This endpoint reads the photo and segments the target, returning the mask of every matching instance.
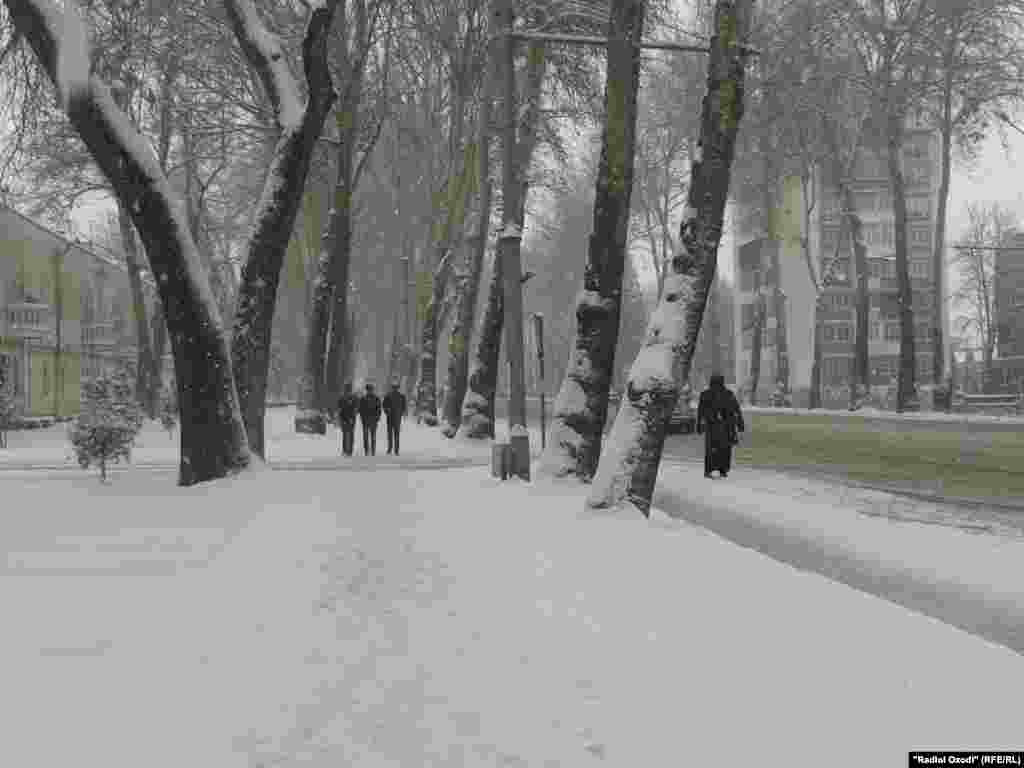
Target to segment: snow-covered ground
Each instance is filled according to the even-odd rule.
[[[294,428],[295,408],[268,408],[266,417],[267,457],[269,462],[282,461],[294,462],[336,460],[340,463],[340,432],[329,424],[326,436],[296,434]],[[416,424],[414,419],[407,419],[402,429],[400,443],[402,464],[450,459],[488,459],[491,449],[489,440],[470,440],[459,436],[451,440],[442,438],[438,429]],[[67,435],[67,425],[56,425],[43,429],[8,432],[8,449],[0,449],[0,465],[22,466],[32,464],[77,467]],[[137,438],[132,453],[132,462],[137,465],[178,465],[180,446],[178,429],[170,434],[157,423],[147,421]],[[377,456],[369,460],[362,456],[362,433],[357,423],[355,439],[356,455],[344,462],[353,466],[376,465],[389,458],[385,455],[387,444],[386,430],[382,421],[377,432]],[[540,448],[540,431],[534,428],[531,432],[531,448],[537,453]],[[496,430],[500,439],[507,436],[507,424],[499,419]]]
[[[1024,517],[981,509],[964,509],[847,485],[839,481],[803,478],[777,472],[741,467],[725,481],[704,479],[700,465],[668,464],[660,474],[656,502],[683,519],[716,532],[740,545],[753,547],[773,557],[888,598],[1024,652]]]
[[[655,514],[651,521],[585,513],[580,488],[492,480],[484,467],[426,472],[259,472],[188,489],[174,487],[175,472],[121,470],[110,485],[99,485],[93,472],[0,472],[3,631],[0,635],[0,765],[221,766],[618,766],[721,765],[754,760],[763,764],[860,766],[902,764],[909,749],[1024,747],[1017,704],[1024,681],[1024,657],[958,629],[727,542],[707,530]],[[776,518],[795,529],[873,543],[881,557],[919,549],[919,566],[1020,586],[1022,543],[1009,537],[971,537],[954,530],[849,519],[849,503],[799,496],[797,486],[744,487],[743,483],[696,480],[667,468],[663,480],[716,504]]]
[[[779,408],[743,405],[743,413],[752,413],[782,415],[853,417],[859,417],[892,420],[947,422],[970,424],[1004,423],[1024,425],[1024,416],[1007,414],[959,413],[947,413],[940,411],[924,411],[899,413],[872,407],[865,407],[853,412],[846,409],[821,409]]]

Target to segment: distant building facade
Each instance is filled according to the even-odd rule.
[[[78,413],[82,380],[125,367],[133,371],[137,361],[137,346],[132,297],[127,272],[117,260],[64,238],[8,208],[0,207],[0,380],[11,388],[23,414],[30,416],[66,416]],[[154,290],[147,290],[147,316],[152,319],[157,303]],[[170,366],[169,354],[165,359],[165,369]]]
[[[995,274],[994,307],[996,318],[997,340],[993,376],[990,388],[999,391],[1020,391],[1024,382],[1024,232],[1013,230],[1005,235],[995,256]]]
[[[753,335],[752,322],[759,290],[767,294],[768,319],[763,331],[759,393],[763,399],[774,389],[781,367],[774,341],[776,322],[771,295],[778,280],[786,299],[786,361],[794,405],[805,405],[809,399],[814,343],[815,291],[801,247],[804,211],[803,188],[799,178],[786,177],[778,196],[781,201],[772,238],[766,238],[758,216],[742,210],[736,211],[736,272],[738,276],[736,376],[748,392]],[[884,146],[860,149],[851,182],[868,252],[869,342],[870,381],[874,394],[881,396],[895,384],[899,363],[900,327],[895,259],[894,217]],[[941,163],[937,136],[919,115],[908,119],[904,147],[904,168],[908,209],[907,243],[915,322],[916,384],[933,384],[931,327],[936,292],[933,270],[933,243]],[[838,272],[845,277],[823,291],[821,362],[822,403],[826,407],[842,407],[848,403],[856,336],[856,269],[848,244],[843,244]],[[837,187],[823,170],[817,171],[815,182],[818,200],[811,213],[807,242],[819,280],[824,260],[835,255],[840,231],[840,203]],[[949,364],[950,317],[945,310],[942,323],[947,368]],[[769,268],[771,249],[779,249],[780,274],[775,276]]]

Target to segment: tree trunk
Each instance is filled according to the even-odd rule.
[[[699,147],[692,166],[688,200],[680,230],[680,247],[674,256],[662,299],[651,318],[643,347],[632,366],[625,396],[618,411],[607,447],[602,457],[586,504],[593,508],[631,507],[648,516],[661,458],[669,413],[676,403],[682,381],[687,381],[709,289],[714,278],[737,133],[743,112],[745,55],[742,51],[749,34],[753,0],[716,0],[706,93],[703,99]]]
[[[456,325],[451,332],[449,374],[444,416],[446,423],[443,434],[453,438],[459,427],[465,425],[464,405],[470,385],[470,357],[481,276],[486,252],[492,205],[492,188],[490,178],[490,159],[494,96],[498,78],[497,55],[497,40],[489,42],[487,53],[487,70],[484,76],[477,130],[475,192],[477,196],[467,231],[466,239],[468,268],[467,282],[459,304]],[[493,388],[488,412],[493,415]],[[483,369],[476,369],[478,378]]]
[[[349,66],[352,60],[345,40],[340,48],[344,67],[351,79],[346,88],[346,97],[335,108],[335,121],[339,144],[336,156],[336,171],[333,201],[318,257],[306,345],[304,373],[300,381],[295,427],[298,433],[326,434],[326,414],[339,394],[344,373],[342,369],[347,330],[349,279],[351,256],[352,228],[351,212],[353,172],[357,137],[358,112],[362,95],[362,67]]]
[[[460,424],[462,407],[468,380],[470,344],[477,302],[487,234],[487,221],[490,211],[488,165],[483,158],[489,148],[485,138],[487,117],[483,115],[481,122],[480,136],[472,167],[477,169],[477,189],[469,193],[475,197],[467,223],[464,244],[465,257],[464,272],[460,275],[455,302],[455,319],[450,331],[448,375],[443,413],[445,424],[443,432],[449,438],[454,437]]]
[[[909,272],[907,240],[907,207],[902,166],[903,126],[904,114],[889,103],[887,118],[887,139],[888,169],[893,196],[896,262],[896,268],[898,283],[901,338],[900,343],[900,358],[896,408],[898,413],[908,409],[916,410],[918,405],[915,389],[916,362],[915,353],[915,338],[912,308],[912,293]]]
[[[497,256],[487,286],[485,311],[475,337],[466,393],[462,410],[462,425],[469,438],[493,438],[495,401],[500,364],[500,352],[504,327],[503,270]],[[521,231],[524,227],[526,203],[529,187],[528,172],[537,143],[540,115],[541,88],[548,65],[543,43],[531,43],[528,48],[523,103],[523,116],[520,122],[516,172],[519,179],[518,208],[518,225]]]
[[[821,341],[822,333],[821,310],[816,300],[814,312],[814,329],[811,376],[809,398],[809,408],[813,410],[822,407],[822,354]]]
[[[754,304],[754,316],[752,326],[751,366],[748,386],[749,396],[749,403],[752,407],[757,405],[758,392],[766,319],[766,312],[765,299],[762,292],[763,288],[760,284],[759,277],[760,273],[755,272],[755,280],[759,281],[756,287],[757,292]]]
[[[839,190],[844,210],[844,216],[852,247],[853,267],[856,277],[855,327],[852,342],[854,354],[850,380],[850,410],[857,410],[862,406],[870,390],[869,323],[870,301],[868,287],[868,269],[867,248],[864,243],[862,221],[857,211],[855,198],[852,188],[844,181],[840,181]]]
[[[266,178],[240,280],[231,344],[233,366],[238,382],[238,392],[250,445],[260,458],[265,458],[264,422],[273,320],[278,286],[286,252],[300,207],[314,149],[322,130],[324,121],[336,98],[327,63],[327,46],[337,2],[315,7],[310,16],[303,42],[303,60],[309,94],[305,108],[299,106],[296,84],[292,81],[282,52],[267,50],[265,30],[254,29],[232,2],[227,5],[228,15],[244,53],[254,69],[260,72],[266,90],[274,96],[275,112],[281,132]],[[251,5],[248,13],[256,14]]]
[[[933,297],[932,336],[933,366],[933,382],[939,386],[944,380],[945,367],[944,350],[944,329],[945,303],[944,299],[945,265],[944,259],[947,209],[951,180],[952,142],[952,105],[953,77],[952,52],[947,53],[943,94],[943,116],[941,132],[941,151],[942,165],[936,215],[932,265],[934,290]],[[951,402],[951,393],[947,393],[944,403],[944,410],[949,411]]]
[[[442,306],[454,260],[451,247],[454,231],[461,230],[465,183],[469,175],[462,146],[466,102],[464,81],[453,82],[455,94],[449,125],[449,171],[445,191],[446,205],[439,221],[435,223],[433,242],[436,264],[432,277],[430,300],[424,313],[421,335],[420,360],[415,412],[417,420],[432,426],[437,426],[437,386],[436,373],[438,336],[442,326],[440,319]]]
[[[462,407],[462,427],[467,437],[477,439],[494,438],[494,413],[504,315],[503,278],[501,264],[496,255],[492,254],[492,264],[486,297],[487,302],[476,335],[476,341],[469,371],[467,390]]]
[[[597,470],[608,407],[608,397],[614,373],[614,357],[618,341],[633,178],[640,62],[639,46],[644,20],[644,0],[612,0],[610,14],[606,95],[605,102],[606,117],[594,205],[594,228],[589,243],[582,291],[576,303],[576,332],[567,372],[554,406],[549,439],[541,461],[541,472],[557,477],[572,476],[587,483]]]
[[[419,380],[417,388],[416,413],[417,420],[425,423],[429,426],[437,426],[437,394],[436,387],[437,337],[439,328],[438,313],[451,270],[452,254],[448,251],[441,259],[432,281],[432,294],[424,314],[419,369]]]
[[[140,258],[137,247],[135,233],[129,213],[123,205],[118,204],[118,221],[125,255],[131,293],[133,311],[136,327],[137,349],[137,365],[136,398],[151,420],[157,417],[158,380],[154,380],[156,366],[151,343],[145,298],[140,272]]]

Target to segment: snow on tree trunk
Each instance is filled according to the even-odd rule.
[[[118,221],[127,264],[133,311],[136,326],[137,348],[137,364],[136,395],[139,402],[150,419],[156,419],[157,402],[159,395],[159,379],[154,377],[157,369],[152,346],[142,281],[140,273],[140,259],[130,215],[123,205],[118,205]]]
[[[494,411],[496,387],[500,360],[500,346],[503,328],[503,274],[500,262],[492,252],[490,274],[486,296],[486,304],[475,335],[476,340],[470,365],[467,389],[462,405],[461,426],[466,436],[473,439],[494,438]]]
[[[438,312],[451,271],[452,254],[448,252],[441,259],[432,280],[432,293],[424,313],[416,403],[416,418],[430,426],[436,426],[438,422],[437,414],[436,367],[437,358]]]
[[[644,344],[631,369],[627,388],[586,502],[590,508],[634,508],[648,515],[662,453],[668,416],[677,399],[681,383],[688,378],[708,292],[714,277],[737,132],[743,111],[744,49],[750,27],[753,0],[716,0],[707,87],[703,102],[699,146],[692,166],[688,202],[680,229],[680,243],[672,260],[663,295],[651,317]]]
[[[474,183],[466,185],[469,212],[466,218],[463,241],[464,261],[456,286],[454,305],[454,319],[450,329],[448,349],[449,354],[445,400],[443,405],[444,435],[449,438],[454,437],[460,425],[462,406],[466,391],[469,371],[469,355],[487,234],[487,222],[490,211],[490,199],[488,177],[489,167],[485,159],[489,146],[487,142],[487,116],[481,118],[477,143],[467,155],[467,176]]]
[[[84,25],[72,3],[59,10],[50,0],[4,0],[19,32],[24,36],[55,85],[68,117],[140,233],[162,299],[177,370],[182,433],[179,484],[188,485],[225,476],[249,465],[250,457],[222,320],[182,209],[149,146],[117,106],[107,85],[91,74]]]
[[[444,324],[444,300],[454,263],[452,244],[455,231],[461,231],[465,212],[466,188],[473,176],[472,170],[466,161],[469,155],[468,148],[462,148],[466,102],[463,88],[457,86],[449,126],[450,148],[450,166],[445,193],[446,205],[434,230],[434,246],[437,257],[437,265],[431,278],[430,297],[423,312],[419,373],[417,387],[415,412],[417,420],[434,427],[438,424],[436,378],[438,337]]]
[[[336,97],[328,68],[327,47],[337,1],[313,8],[308,21],[302,46],[304,68],[309,94],[305,107],[301,104],[298,86],[289,70],[280,42],[265,30],[250,0],[227,0],[228,17],[250,66],[258,73],[273,106],[280,133],[268,171],[241,275],[231,345],[242,413],[252,449],[261,457],[265,457],[264,422],[272,327],[281,271],[300,205],[314,149],[323,127],[324,120]]]
[[[549,438],[540,465],[541,473],[556,477],[572,476],[588,482],[597,469],[608,406],[608,397],[615,369],[614,360],[619,332],[633,177],[640,62],[640,43],[644,18],[644,0],[613,0],[610,12],[607,74],[605,102],[606,115],[594,205],[594,229],[589,241],[582,291],[576,303],[576,332],[565,377],[554,406]]]

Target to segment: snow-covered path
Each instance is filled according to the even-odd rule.
[[[757,759],[761,764],[818,765],[826,751],[831,765],[904,764],[909,748],[1021,747],[1017,699],[1024,682],[1024,658],[933,619],[779,563],[686,523],[586,516],[579,489],[493,482],[482,467],[434,472],[262,472],[191,490],[173,488],[173,473],[123,473],[108,487],[70,473],[0,476],[0,494],[22,503],[0,519],[7,566],[0,576],[0,599],[6,608],[0,660],[3,765],[209,766],[547,766],[719,764]]]
[[[1024,654],[1024,520],[1001,521],[998,514],[952,508],[849,486],[837,481],[802,479],[772,471],[746,467],[723,481],[704,479],[699,466],[676,464],[663,467],[656,501],[668,514],[705,528],[740,546],[751,548],[780,562],[815,573],[943,621]]]

